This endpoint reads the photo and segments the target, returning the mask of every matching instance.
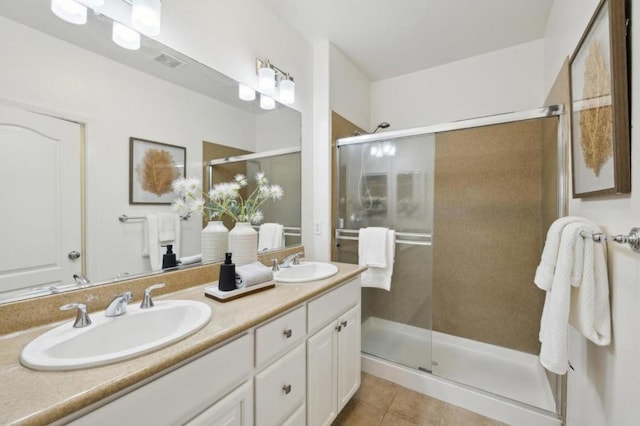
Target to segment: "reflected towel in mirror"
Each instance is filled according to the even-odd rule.
[[[150,261],[151,271],[162,270],[162,256],[165,252],[162,246],[170,244],[173,246],[173,252],[179,258],[180,250],[180,215],[173,213],[154,213],[145,215],[144,234],[143,250],[142,255],[145,257],[149,257]],[[160,240],[160,223],[163,223],[163,234],[166,239],[172,232],[174,238],[171,240]],[[173,223],[173,230],[171,231],[169,223]]]
[[[258,251],[261,252],[266,250],[279,249],[284,247],[284,229],[283,225],[275,223],[265,223],[259,226],[258,243]]]

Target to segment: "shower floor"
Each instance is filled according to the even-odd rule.
[[[555,401],[546,375],[538,360],[537,356],[492,345],[428,330],[370,316],[362,325],[362,351],[368,354],[410,367],[426,371],[432,370],[434,375],[470,386],[552,412],[555,412]],[[430,344],[433,339],[432,349]]]

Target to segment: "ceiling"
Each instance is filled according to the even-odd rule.
[[[309,40],[313,42],[328,40],[343,52],[372,81],[382,80],[543,38],[548,18],[554,0],[261,0],[265,5]]]

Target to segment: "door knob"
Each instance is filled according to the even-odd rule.
[[[74,251],[69,252],[68,257],[69,259],[74,260],[79,259],[81,255],[80,252],[74,250]]]

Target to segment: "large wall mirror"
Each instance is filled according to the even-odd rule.
[[[225,150],[233,149],[246,155],[283,151],[299,153],[288,157],[285,162],[297,161],[297,166],[287,168],[283,175],[290,188],[278,206],[265,210],[265,222],[276,222],[292,228],[300,228],[300,159],[301,117],[299,112],[279,104],[272,110],[261,110],[258,101],[239,100],[237,82],[143,35],[141,49],[134,51],[124,49],[111,42],[112,21],[105,16],[89,13],[87,24],[79,26],[64,22],[51,13],[49,0],[31,0],[27,2],[0,2],[0,48],[4,57],[0,71],[0,146],[3,210],[0,228],[5,239],[0,250],[0,302],[47,294],[79,287],[72,275],[82,272],[94,285],[152,272],[148,257],[143,256],[145,220],[119,221],[120,216],[141,217],[151,213],[168,213],[174,211],[168,204],[131,204],[129,199],[130,137],[185,148],[184,175],[207,181],[206,171],[210,160],[229,157]],[[180,257],[200,254],[200,238],[203,222],[197,215],[180,222]],[[247,173],[258,170],[280,171],[277,160],[268,162],[249,158]],[[299,244],[299,238],[290,238],[286,244]]]

